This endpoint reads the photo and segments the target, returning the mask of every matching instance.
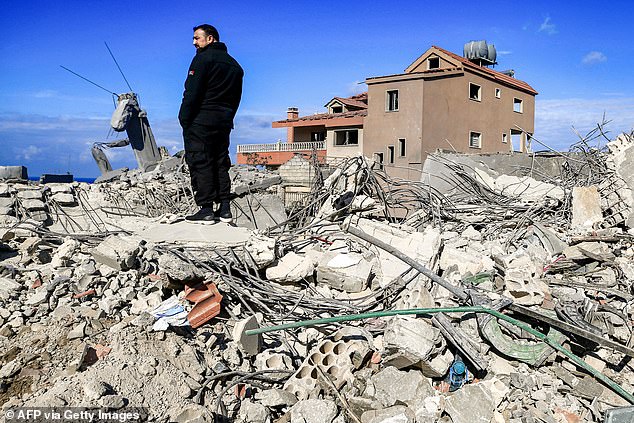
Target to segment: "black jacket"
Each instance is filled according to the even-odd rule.
[[[197,52],[191,63],[186,81],[184,94],[178,117],[181,125],[185,129],[195,122],[200,124],[222,128],[233,128],[233,120],[240,103],[242,91],[242,83],[244,72],[238,62],[229,55],[225,44],[221,42],[214,42]]]

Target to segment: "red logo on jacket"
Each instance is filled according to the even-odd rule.
[[[194,74],[194,70],[190,70],[188,74],[189,76],[193,76]]]

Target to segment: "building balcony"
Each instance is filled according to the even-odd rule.
[[[237,164],[257,164],[271,166],[279,166],[292,158],[295,154],[302,153],[308,155],[315,151],[319,160],[323,160],[326,155],[326,141],[297,141],[290,143],[282,143],[282,142],[266,144],[245,144],[237,146]]]
[[[297,142],[290,143],[282,143],[282,142],[267,144],[246,144],[237,146],[237,154],[246,153],[254,153],[277,152],[299,152],[315,150],[325,150],[326,146],[325,141]]]

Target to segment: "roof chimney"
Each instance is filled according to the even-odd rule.
[[[297,107],[289,107],[287,110],[287,120],[298,119],[299,115],[299,112]]]

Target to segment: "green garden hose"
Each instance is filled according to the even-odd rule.
[[[631,404],[634,404],[634,396],[626,391],[618,384],[588,364],[579,357],[544,334],[536,330],[529,325],[495,310],[480,306],[465,306],[461,307],[420,308],[400,310],[393,310],[356,314],[337,316],[319,319],[301,321],[244,331],[247,336],[302,327],[317,326],[332,323],[362,320],[372,318],[400,315],[429,315],[437,313],[486,313],[510,323],[518,327],[544,342],[567,357],[577,365],[587,371],[594,377],[602,382]]]

